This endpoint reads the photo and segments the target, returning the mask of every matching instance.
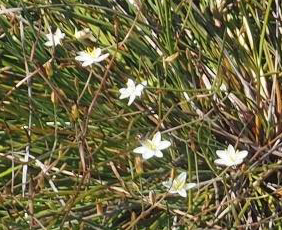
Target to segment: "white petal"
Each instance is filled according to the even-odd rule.
[[[93,60],[87,60],[81,64],[83,65],[81,66],[85,67],[93,64]]]
[[[44,43],[44,45],[49,47],[53,46],[53,42],[52,41],[48,41]]]
[[[230,162],[229,166],[233,166],[241,164],[243,161],[243,159],[241,158],[237,158],[239,159],[234,160],[236,161]]]
[[[155,156],[159,158],[163,157],[163,153],[161,151],[157,150],[156,152],[155,150]]]
[[[218,157],[223,159],[226,158],[227,154],[226,150],[217,150],[216,153]]]
[[[54,40],[56,40],[56,43],[59,44],[61,39],[63,39],[65,36],[65,34],[61,32],[61,31],[58,27],[57,30],[56,29]]]
[[[154,156],[154,152],[150,150],[147,150],[146,152],[142,154],[142,155],[144,159],[148,159]]]
[[[76,53],[80,55],[78,56],[84,56],[88,54],[84,51],[80,51]]]
[[[100,56],[101,54],[101,49],[100,48],[96,48],[95,51],[95,56],[96,58]]]
[[[118,90],[120,91],[119,92],[122,94],[124,94],[126,92],[127,88],[122,88]]]
[[[161,140],[161,133],[158,131],[153,137],[152,142],[157,146],[160,144]]]
[[[187,194],[185,189],[180,189],[182,190],[178,190],[179,195],[183,197],[187,197]]]
[[[170,189],[172,186],[172,180],[170,179],[167,181],[162,182],[163,186],[165,186],[165,187]]]
[[[91,59],[92,58],[88,55],[86,54],[82,54],[80,55],[75,57],[75,60],[80,61],[86,61]]]
[[[108,52],[107,54],[102,55],[92,60],[94,60],[94,62],[100,62],[107,58],[109,56]]]
[[[169,141],[161,141],[158,146],[158,149],[161,150],[168,148],[171,144]]]
[[[228,166],[228,162],[226,160],[222,159],[217,159],[213,162],[216,164],[221,165]]]
[[[233,146],[229,144],[227,150],[228,154],[235,154],[235,150]]]
[[[45,35],[49,41],[50,40],[51,40],[53,35],[54,34],[50,33]]]
[[[187,173],[185,172],[181,172],[183,173],[179,174],[178,178],[177,176],[177,181],[181,182],[181,183],[185,182],[184,183],[186,182]]]
[[[60,44],[60,39],[59,41],[56,37],[54,40],[54,46],[58,46],[56,45]]]
[[[144,81],[140,83],[144,86],[147,86],[147,81]]]
[[[119,99],[123,99],[128,97],[132,94],[131,93],[127,88],[123,88],[118,91],[121,93],[121,94],[119,98]]]
[[[58,28],[57,27],[55,34],[56,37],[60,38],[62,35],[63,37],[63,35],[60,29]]]
[[[172,188],[169,190],[169,193],[176,194],[174,193],[179,193],[179,191]]]
[[[132,79],[128,79],[127,86],[130,90],[131,89],[134,88],[135,90],[135,84],[133,80]]]
[[[143,146],[139,147],[138,147],[133,150],[134,153],[137,153],[142,154],[146,152],[147,150],[147,148]]]
[[[138,84],[135,89],[135,93],[137,96],[141,96],[141,94],[144,88],[144,86],[140,84]]]
[[[185,187],[186,190],[188,190],[195,187],[196,185],[196,183],[188,183]]]
[[[243,159],[248,155],[248,151],[244,150],[239,152],[235,155],[237,156],[242,159]]]
[[[135,95],[133,94],[131,94],[128,102],[128,106],[130,106],[133,102],[135,99]]]

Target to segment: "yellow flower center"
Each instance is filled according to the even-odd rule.
[[[157,150],[157,146],[154,144],[156,143],[154,143],[150,140],[146,140],[144,143],[145,146],[153,151],[156,151]]]
[[[229,158],[231,162],[235,162],[236,160],[236,155],[237,151],[235,154],[231,154],[230,153]]]
[[[95,58],[98,58],[96,57],[100,54],[98,54],[98,49],[94,48],[93,49],[89,48],[87,48],[86,52],[91,56]]]
[[[184,182],[177,179],[174,179],[173,186],[174,189],[177,190],[181,190],[183,187],[185,183],[185,180]]]

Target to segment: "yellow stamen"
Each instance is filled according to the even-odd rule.
[[[154,151],[157,149],[156,145],[150,140],[146,140],[144,143],[145,146]]]

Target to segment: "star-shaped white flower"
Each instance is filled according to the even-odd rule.
[[[246,156],[248,155],[248,151],[245,150],[241,151],[235,150],[233,146],[229,144],[227,149],[225,150],[217,150],[216,153],[218,155],[219,159],[216,159],[215,162],[217,164],[225,166],[235,166],[241,164]]]
[[[135,7],[137,5],[135,1],[136,0],[128,0],[130,4],[134,5]]]
[[[128,79],[127,86],[127,88],[121,88],[119,91],[121,94],[119,98],[120,99],[128,98],[129,97],[128,105],[131,105],[134,100],[135,100],[136,96],[138,96],[140,97],[142,92],[144,88],[147,84],[147,82],[145,81],[140,84],[139,83],[136,87],[134,81],[130,79]]]
[[[75,57],[75,60],[83,62],[82,65],[84,67],[91,65],[94,63],[97,63],[102,61],[108,57],[109,55],[109,53],[108,53],[101,55],[101,49],[99,48],[94,48],[93,50],[88,48],[86,51],[82,51],[78,52],[78,56]]]
[[[186,189],[187,190],[188,190],[196,186],[196,184],[194,183],[186,183],[187,172],[182,172],[177,178],[173,179],[170,178],[169,181],[164,182],[161,184],[167,188],[169,188],[169,193],[177,193],[181,196],[183,197],[187,197]]]
[[[172,144],[168,141],[161,141],[161,134],[162,133],[158,132],[153,136],[153,138],[152,140],[148,140],[148,139],[140,143],[143,146],[135,148],[133,151],[135,153],[142,154],[142,156],[144,159],[148,159],[154,156],[159,157],[159,158],[163,157],[163,153],[160,151],[169,147]]]
[[[46,36],[48,40],[49,41],[45,42],[45,46],[46,46],[50,47],[54,45],[54,47],[61,43],[61,41],[65,36],[65,34],[61,32],[61,31],[58,27],[55,33],[55,34],[50,33],[46,35]]]

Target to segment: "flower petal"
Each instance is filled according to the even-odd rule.
[[[144,159],[148,159],[154,156],[154,151],[148,150],[146,152],[142,154],[142,155]]]
[[[235,154],[235,150],[233,146],[229,144],[227,150],[228,155],[230,155]]]
[[[91,60],[92,58],[91,59],[90,55],[83,53],[79,54],[81,55],[75,57],[75,60],[80,61],[84,62],[83,61]]]
[[[153,137],[152,142],[157,146],[160,144],[161,140],[161,133],[158,131]]]
[[[80,56],[82,56],[86,55],[88,54],[84,51],[80,51],[76,53]]]
[[[145,87],[146,85],[147,87],[147,81],[144,81],[140,83]]]
[[[128,106],[130,106],[133,102],[134,101],[136,96],[133,94],[131,94],[128,102]]]
[[[163,157],[163,153],[161,151],[157,150],[156,152],[155,150],[155,156],[159,158]]]
[[[217,150],[216,153],[219,158],[225,159],[227,155],[227,154],[226,150]]]
[[[60,39],[64,38],[65,34],[61,32],[61,31],[58,27],[55,33],[55,36],[59,39]]]
[[[133,80],[132,79],[128,79],[127,83],[127,87],[130,89],[135,89],[135,84]]]
[[[186,183],[185,189],[188,190],[195,187],[196,185],[196,183],[188,183],[187,185]]]
[[[213,162],[216,164],[220,165],[229,166],[228,161],[225,159],[217,159]]]
[[[83,62],[82,65],[84,67],[88,66],[93,64],[93,60],[87,60]]]
[[[179,193],[179,191],[172,188],[168,191],[168,192],[172,194]]]
[[[54,34],[50,33],[45,35],[48,40],[52,40],[53,35]]]
[[[187,197],[187,194],[185,189],[181,189],[179,190],[178,191],[179,195],[183,197]]]
[[[172,180],[170,179],[167,181],[162,182],[162,185],[165,186],[165,187],[170,189],[172,186]]]
[[[140,146],[142,147],[138,147],[133,150],[134,153],[137,153],[142,154],[146,152],[147,150],[148,149],[144,146]]]
[[[123,88],[118,91],[121,93],[121,94],[119,98],[119,99],[123,99],[129,97],[131,93],[127,88]]]
[[[141,96],[141,94],[144,88],[144,86],[140,84],[138,84],[135,89],[135,92],[134,92],[137,96]]]
[[[107,58],[109,55],[109,53],[102,55],[92,60],[94,60],[94,62],[100,62]]]
[[[243,161],[243,159],[242,158],[238,158],[235,160],[232,161],[234,162],[230,162],[229,166],[233,166],[241,164]]]
[[[98,58],[101,54],[102,50],[100,48],[96,48],[94,51],[95,56],[94,54],[95,58]]]
[[[238,151],[240,152],[236,153],[236,157],[237,156],[242,159],[243,159],[248,155],[248,151],[244,150],[242,151]]]
[[[53,46],[53,42],[52,41],[48,41],[44,43],[44,45],[49,47]]]
[[[158,146],[158,149],[161,150],[168,148],[171,144],[171,142],[167,141],[161,141]]]
[[[186,180],[187,174],[186,172],[181,172],[183,173],[179,174],[177,178],[176,178],[179,183],[183,183],[184,182],[185,184]]]

